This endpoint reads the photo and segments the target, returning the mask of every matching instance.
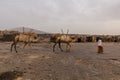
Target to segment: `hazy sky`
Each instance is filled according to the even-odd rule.
[[[48,32],[61,32],[61,29],[63,29],[65,33],[69,28],[69,33],[73,33],[92,34],[120,34],[120,0],[0,0],[0,29],[7,29],[17,27],[23,27],[21,26],[37,29]]]

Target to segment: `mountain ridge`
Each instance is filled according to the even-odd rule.
[[[48,34],[48,32],[43,31],[31,28],[27,27],[15,27],[17,28],[8,29],[10,30],[22,32],[24,31],[25,32],[31,31],[36,33],[39,34]]]

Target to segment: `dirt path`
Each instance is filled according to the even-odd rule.
[[[63,51],[65,52],[60,52],[60,51],[57,45],[56,48],[56,52],[52,52],[52,43],[46,43],[32,44],[32,49],[31,49],[28,47],[26,47],[23,51],[21,45],[17,46],[18,52],[19,53],[15,53],[15,51],[11,52],[10,51],[10,42],[3,42],[5,43],[0,43],[0,80],[4,77],[2,76],[7,75],[5,80],[15,80],[13,79],[19,77],[19,80],[119,80],[120,78],[120,44],[118,43],[103,43],[104,49],[104,54],[98,54],[97,51],[97,44],[95,43],[73,43],[72,46],[71,51],[70,53]],[[9,78],[10,79],[6,78],[8,77],[12,77],[11,79]],[[61,45],[64,46],[63,49],[65,48],[65,45]],[[12,74],[14,75],[9,75]]]

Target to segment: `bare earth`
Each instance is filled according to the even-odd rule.
[[[11,52],[10,51],[10,46],[11,42],[1,42],[0,45],[0,80],[15,80],[15,78],[20,77],[17,80],[120,80],[120,44],[118,43],[103,43],[104,50],[104,54],[98,54],[97,51],[97,44],[95,43],[72,43],[71,51],[69,52],[65,52],[67,51],[61,52],[58,47],[57,45],[56,47],[56,51],[52,53],[52,49],[53,43],[33,43],[32,46],[32,50],[28,45],[23,51],[22,46],[24,45],[20,44],[17,46],[18,52],[19,53],[15,53],[15,51]],[[65,46],[63,43],[63,48],[65,51]]]

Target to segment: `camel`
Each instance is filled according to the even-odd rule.
[[[66,43],[67,44],[66,47],[66,51],[70,51],[70,47],[71,47],[70,43],[73,42],[72,38],[68,35],[68,31],[67,34],[53,34],[51,37],[51,41],[55,43],[53,46],[53,52],[55,52],[55,47],[58,43],[59,45],[59,47],[62,52],[63,50],[61,47],[61,43]]]
[[[31,42],[35,42],[39,41],[39,39],[37,35],[38,34],[36,34],[32,32],[24,32],[26,33],[21,33],[15,36],[15,37],[12,44],[11,45],[11,53],[12,51],[13,45],[16,52],[17,54],[17,51],[16,46],[18,42],[23,42],[24,43],[23,50],[27,44],[31,47]]]

